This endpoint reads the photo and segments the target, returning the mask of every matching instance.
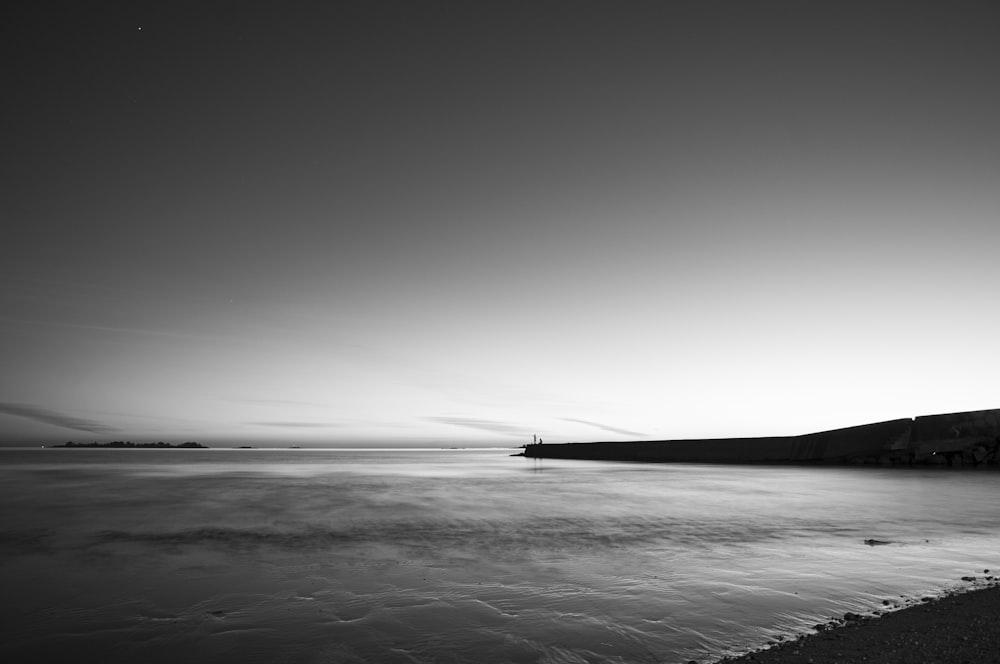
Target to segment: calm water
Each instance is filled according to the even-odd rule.
[[[955,586],[961,576],[1000,567],[1000,473],[974,471],[663,465],[525,459],[507,456],[514,450],[380,451],[320,450],[38,450],[0,450],[0,578],[4,592],[0,657],[16,662],[71,651],[74,661],[129,662],[665,662],[710,661],[800,631],[847,611],[863,611]],[[866,537],[892,541],[886,546],[865,546]]]

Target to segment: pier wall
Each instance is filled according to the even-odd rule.
[[[558,458],[653,461],[713,462],[767,460],[777,461],[787,458],[792,452],[795,439],[790,437],[764,438],[700,439],[656,441],[604,442],[530,445],[526,449],[526,456]]]
[[[918,454],[959,450],[979,444],[993,442],[1000,434],[1000,409],[982,410],[917,417],[914,422],[913,449]]]
[[[849,464],[920,464],[975,465],[1000,463],[1000,409],[992,409],[898,419],[794,436],[771,437],[545,444],[526,445],[524,455],[529,457],[664,462]]]

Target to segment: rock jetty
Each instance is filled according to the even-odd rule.
[[[893,420],[795,436],[741,438],[569,443],[558,444],[540,443],[525,445],[523,453],[525,457],[660,462],[798,464],[973,467],[1000,466],[1000,408]]]

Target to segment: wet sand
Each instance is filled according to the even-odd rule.
[[[829,624],[817,633],[777,644],[768,649],[720,661],[729,664],[833,664],[875,663],[888,664],[943,663],[962,664],[1000,663],[1000,579],[979,577],[977,589],[966,592],[956,592],[939,599],[926,598],[909,607],[877,616],[858,616],[846,614],[847,619],[834,624]]]

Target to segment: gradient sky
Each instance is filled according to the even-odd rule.
[[[445,2],[105,2],[7,2],[0,23],[4,68],[0,269],[0,440],[6,444],[116,439],[291,444],[522,444],[538,433],[546,442],[794,434],[898,417],[1000,406],[997,287],[1000,283],[1000,6],[995,2],[699,1]]]

